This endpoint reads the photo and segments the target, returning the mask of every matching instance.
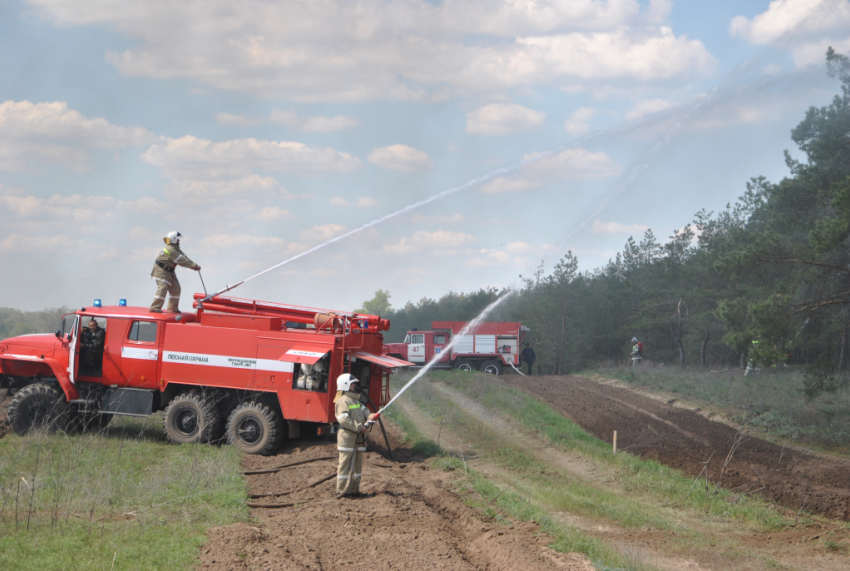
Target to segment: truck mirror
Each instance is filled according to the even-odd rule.
[[[57,329],[55,332],[55,336],[57,339],[61,339],[61,331]]]

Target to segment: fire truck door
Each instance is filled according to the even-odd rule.
[[[130,325],[129,332],[123,340],[121,351],[121,359],[122,381],[132,387],[153,389],[157,387],[157,368],[159,361],[159,345],[158,340],[160,333],[158,323],[153,321],[134,320]]]
[[[63,328],[62,333],[69,341],[69,363],[66,371],[71,382],[75,384],[79,368],[79,330],[81,321],[78,315],[66,315],[63,320]]]
[[[438,360],[442,363],[449,361],[449,357],[448,353],[444,353],[444,348],[448,341],[447,338],[447,334],[443,333],[434,333],[433,336],[433,354],[441,354],[444,356]]]
[[[425,334],[410,334],[410,342],[408,346],[408,361],[415,363],[424,363],[426,359],[425,348]]]
[[[272,389],[277,391],[279,401],[284,418],[291,419],[290,412],[291,405],[292,373],[294,367],[293,363],[279,360],[287,351],[289,347],[265,346],[259,345],[257,349],[257,356],[254,382],[258,390]]]

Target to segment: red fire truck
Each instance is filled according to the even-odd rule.
[[[390,322],[375,316],[217,296],[203,303],[195,302],[196,313],[151,313],[145,308],[118,306],[101,307],[99,303],[64,316],[59,330],[54,334],[26,335],[0,341],[0,381],[18,388],[9,408],[9,422],[19,435],[40,426],[50,429],[105,426],[113,415],[146,416],[162,410],[165,435],[174,443],[208,442],[224,438],[247,453],[272,454],[284,438],[330,433],[335,422],[333,400],[338,375],[347,372],[355,375],[374,409],[389,401],[389,376],[395,368],[413,363],[382,355],[383,331],[389,330]],[[104,345],[86,343],[86,328],[105,330]]]
[[[505,367],[519,367],[521,363],[521,350],[524,340],[524,333],[529,330],[517,322],[483,322],[461,335],[468,322],[432,321],[432,331],[409,330],[403,342],[384,345],[383,352],[390,357],[409,361],[422,366],[438,354],[443,354],[435,364],[435,368],[455,368],[466,371],[479,370],[490,374],[501,375]],[[454,337],[459,337],[451,350],[445,350]]]

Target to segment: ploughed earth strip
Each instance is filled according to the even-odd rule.
[[[715,483],[720,480],[722,486],[740,493],[755,493],[783,505],[846,521],[850,520],[850,461],[813,455],[790,449],[747,435],[746,428],[742,431],[704,417],[697,412],[648,398],[632,391],[574,376],[529,378],[510,375],[501,378],[505,383],[539,398],[600,439],[611,442],[614,429],[618,435],[618,448],[646,458],[652,458],[696,477],[700,474]]]
[[[253,503],[280,507],[252,507],[253,523],[237,524],[210,530],[208,543],[201,549],[199,567],[206,569],[242,569],[327,570],[360,568],[409,570],[420,569],[477,570],[546,570],[589,571],[594,569],[583,555],[558,553],[548,548],[549,538],[532,523],[501,524],[483,516],[449,489],[451,474],[426,468],[408,449],[395,448],[396,463],[381,454],[384,449],[371,443],[364,463],[362,491],[370,496],[362,499],[335,499],[337,455],[335,440],[292,441],[273,457],[246,456],[242,462],[246,472],[267,470],[312,459],[326,459],[294,465],[275,472],[246,475]],[[392,444],[398,444],[397,428],[388,425]],[[374,429],[371,436],[383,444],[379,430]]]

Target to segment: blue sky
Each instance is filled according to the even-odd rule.
[[[148,274],[166,231],[180,230],[185,252],[202,266],[206,286],[219,289],[412,203],[525,159],[527,165],[360,232],[242,286],[234,295],[329,308],[353,309],[379,288],[390,290],[394,304],[487,286],[503,286],[573,249],[585,270],[600,266],[648,227],[662,240],[689,222],[700,208],[717,211],[742,193],[749,177],[763,175],[777,181],[787,174],[781,151],[794,148],[789,134],[810,105],[824,105],[838,90],[837,82],[826,77],[822,60],[827,45],[850,54],[850,0],[805,0],[688,2],[617,0],[529,1],[461,0],[436,2],[382,0],[291,2],[34,0],[0,2],[0,263],[10,277],[1,283],[4,304],[27,309],[127,298],[132,305],[148,305],[155,289]],[[183,270],[184,292],[201,291],[197,275]]]

